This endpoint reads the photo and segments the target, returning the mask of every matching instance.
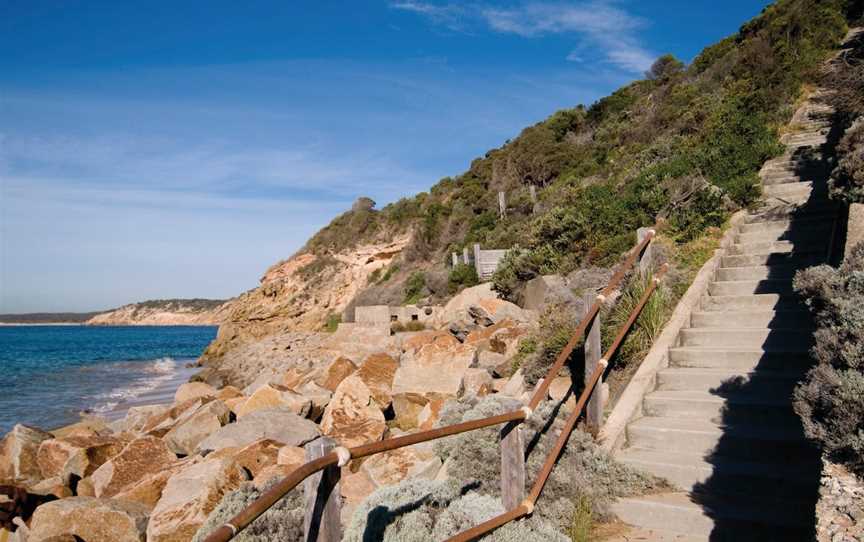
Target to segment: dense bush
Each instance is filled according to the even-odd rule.
[[[864,476],[864,313],[861,309],[864,304],[864,244],[858,244],[839,269],[824,265],[799,272],[795,279],[795,288],[804,296],[816,319],[815,345],[811,352],[818,364],[809,371],[806,379],[795,391],[795,409],[802,418],[807,436],[818,442],[832,461],[845,464],[860,476]]]
[[[420,300],[426,288],[426,275],[421,271],[416,271],[410,275],[405,284],[404,292],[405,296],[404,302],[407,304],[414,304]]]
[[[479,284],[479,278],[474,266],[462,263],[459,263],[452,268],[448,276],[448,289],[450,293],[455,293],[461,289]]]
[[[838,163],[832,174],[829,184],[833,197],[852,203],[864,203],[864,117],[848,129],[837,148],[838,158]]]
[[[236,542],[279,542],[303,539],[303,527],[305,506],[301,490],[295,489],[280,500],[233,539]],[[192,540],[192,542],[203,542],[209,534],[226,523],[256,500],[261,494],[252,483],[246,483],[238,489],[224,496],[219,504],[209,515]]]

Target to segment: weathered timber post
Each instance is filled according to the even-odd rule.
[[[601,317],[599,312],[594,318],[584,340],[584,377],[586,384],[598,365],[602,355],[601,332]],[[601,378],[597,383],[589,399],[586,410],[586,421],[590,430],[597,431],[602,426],[603,412],[608,395],[608,385]],[[597,299],[597,293],[584,294],[583,300],[584,310],[583,315],[587,314],[590,308]]]
[[[652,271],[653,265],[653,248],[650,242],[645,249],[639,261],[639,272],[642,277],[646,276]],[[637,228],[637,243],[641,243],[648,235],[650,231],[654,231],[650,228],[643,228]]]
[[[515,422],[509,422],[501,431],[501,492],[503,505],[507,511],[519,505],[525,497],[526,481],[524,437],[521,423]]]
[[[456,267],[459,263],[459,255],[455,252],[453,252],[452,255],[452,263],[453,267]]]
[[[529,190],[531,202],[536,205],[538,201],[537,202],[536,186],[532,184],[533,185],[529,185]]]
[[[341,524],[341,496],[339,486],[341,471],[339,466],[330,466],[320,472],[313,474],[304,481],[305,506],[304,529],[304,542],[338,542],[342,539]],[[307,461],[317,459],[331,452],[336,446],[336,442],[328,437],[321,437],[309,443],[305,446]]]
[[[473,246],[474,258],[474,266],[478,277],[482,278],[482,270],[481,261],[482,261],[480,244],[476,242]]]
[[[470,265],[470,259],[469,250],[467,246],[463,248],[463,263],[466,265]]]
[[[504,218],[506,214],[506,207],[505,192],[499,190],[498,194],[499,214],[499,218]]]

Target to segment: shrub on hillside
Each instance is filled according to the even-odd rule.
[[[845,464],[860,476],[864,476],[864,313],[861,309],[864,304],[864,244],[858,244],[839,268],[823,265],[799,272],[795,279],[795,287],[805,298],[816,319],[815,345],[811,352],[818,364],[808,372],[806,379],[795,391],[795,408],[802,419],[807,436],[820,444],[826,454],[832,461]]]
[[[464,288],[474,286],[479,284],[479,278],[474,266],[462,263],[459,263],[452,268],[448,277],[448,292],[455,293]]]
[[[415,304],[421,299],[426,288],[426,275],[421,271],[413,272],[406,281],[404,289],[404,304]]]
[[[829,183],[832,197],[852,203],[864,203],[864,117],[848,129],[837,148],[839,160],[837,166],[832,173]]]
[[[280,500],[233,539],[236,542],[278,542],[303,539],[303,528],[305,505],[301,489],[295,489]],[[243,510],[263,493],[257,490],[252,483],[245,483],[238,489],[225,495],[219,504],[209,515],[192,540],[192,542],[203,542],[207,536]]]

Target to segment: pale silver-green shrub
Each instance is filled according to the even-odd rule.
[[[298,488],[292,491],[235,537],[233,542],[282,542],[303,540],[304,504],[302,490]],[[252,483],[245,483],[238,489],[225,495],[220,503],[210,514],[205,522],[193,538],[192,542],[201,542],[213,531],[224,524],[258,498],[261,494]]]

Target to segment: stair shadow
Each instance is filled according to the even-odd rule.
[[[815,539],[816,510],[822,466],[819,451],[806,440],[800,419],[792,409],[792,390],[796,381],[800,381],[811,364],[806,345],[806,334],[812,334],[813,325],[808,312],[798,312],[793,319],[789,311],[800,311],[805,308],[796,295],[785,288],[783,300],[773,307],[776,311],[768,325],[768,334],[760,346],[766,351],[748,377],[735,377],[710,390],[711,394],[724,398],[726,402],[718,420],[723,432],[716,446],[704,459],[714,467],[711,476],[691,489],[692,500],[702,506],[705,514],[715,520],[710,542],[754,541],[767,542],[811,541]],[[767,258],[768,265],[789,264],[787,268],[772,270],[766,280],[758,282],[757,293],[776,293],[779,279],[791,282],[791,271],[833,260],[840,233],[835,226],[830,229],[831,239],[813,233],[822,220],[837,220],[839,210],[833,210],[827,199],[827,183],[833,151],[843,132],[831,127],[826,143],[820,147],[798,148],[791,155],[796,161],[795,173],[814,181],[814,189],[809,199],[789,213],[789,207],[778,206],[777,218],[791,218],[788,238],[794,249],[789,256],[777,254]],[[814,244],[809,238],[814,235],[821,250],[803,257],[795,256],[796,246],[812,252]],[[798,379],[790,380],[780,378],[779,370]],[[770,210],[762,213],[771,218]]]

